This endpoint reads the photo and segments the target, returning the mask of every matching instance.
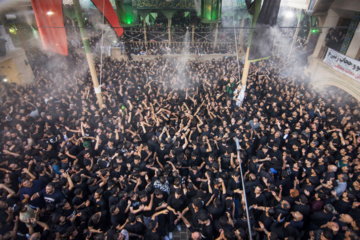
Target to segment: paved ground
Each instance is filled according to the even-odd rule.
[[[181,240],[188,239],[188,238],[190,234],[190,233],[187,228],[185,224],[183,223],[179,224],[181,225],[181,229],[180,233],[176,227],[175,228],[175,229],[173,233],[173,240]]]

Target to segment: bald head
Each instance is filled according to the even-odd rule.
[[[300,212],[296,211],[294,214],[294,218],[296,221],[300,221],[303,220],[303,216]]]
[[[328,167],[328,171],[332,172],[336,172],[337,171],[337,167],[334,165],[329,165]]]
[[[197,230],[195,233],[194,231],[191,235],[191,239],[194,240],[201,240],[202,239],[201,235]]]

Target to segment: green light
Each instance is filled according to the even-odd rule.
[[[201,0],[201,21],[205,23],[214,23],[218,22],[221,17],[221,8],[222,0]]]
[[[119,21],[121,26],[129,26],[136,25],[137,21],[137,13],[132,4],[132,1],[126,0],[116,0],[117,16],[118,14]]]
[[[316,29],[312,29],[311,32],[314,33],[319,33],[319,29],[315,28]]]

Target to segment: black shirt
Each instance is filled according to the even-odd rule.
[[[175,209],[175,211],[180,211],[180,212],[185,209],[188,204],[188,199],[183,195],[180,196],[179,199],[177,199],[175,198],[175,194],[171,194],[173,195],[170,195],[167,201],[167,204],[171,207]]]
[[[144,235],[142,234],[144,233],[146,228],[144,224],[140,222],[136,221],[134,224],[128,223],[125,225],[125,228],[128,232],[140,235]]]

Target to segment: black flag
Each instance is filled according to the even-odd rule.
[[[249,61],[255,61],[270,57],[273,44],[273,38],[271,32],[271,27],[276,26],[277,20],[281,0],[264,0],[256,24],[253,34],[251,44],[250,43]]]
[[[250,13],[248,14],[254,15],[255,11],[255,1],[251,2],[251,0],[245,0],[248,12]]]

